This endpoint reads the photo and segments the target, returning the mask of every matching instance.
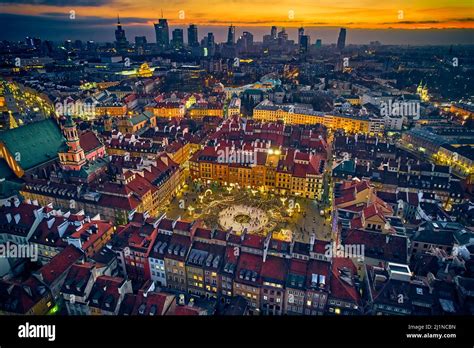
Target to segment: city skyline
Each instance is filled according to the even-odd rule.
[[[73,40],[90,40],[102,43],[114,41],[114,31],[116,27],[116,17],[107,19],[107,27],[97,31],[93,25],[89,25],[79,22],[72,23],[68,31],[63,30],[65,23],[70,23],[68,19],[62,20],[56,20],[52,22],[44,21],[39,24],[34,23],[25,17],[11,17],[0,13],[0,19],[4,23],[5,31],[0,32],[0,40],[9,40],[20,41],[29,36],[36,36],[46,40],[58,41]],[[399,29],[349,29],[347,44],[367,44],[373,41],[378,41],[384,44],[395,45],[435,45],[470,44],[474,29],[431,29],[421,30]],[[126,32],[127,38],[132,41],[135,36],[145,36],[148,42],[156,43],[156,37],[153,24],[138,26],[130,26],[129,18],[121,16],[121,23]],[[336,44],[340,27],[304,27],[307,34],[311,36],[313,40],[322,39],[323,44]],[[228,26],[199,26],[199,41],[211,31],[215,36],[216,42],[226,42]],[[270,33],[271,26],[257,27],[236,26],[236,38],[240,37],[245,30],[253,33],[256,41],[262,41],[263,36]],[[185,30],[184,38],[187,43],[187,29],[192,22],[178,26],[169,25],[170,38],[173,30],[178,29]],[[297,41],[298,37],[298,27],[285,27],[290,39]]]
[[[6,30],[0,32],[0,39],[13,40],[20,40],[35,33],[45,39],[71,40],[80,39],[107,42],[113,41],[113,32],[106,30],[115,26],[116,17],[119,13],[129,38],[145,35],[150,43],[155,41],[154,26],[161,18],[166,18],[171,32],[175,28],[185,29],[192,23],[199,27],[199,40],[209,32],[215,32],[217,42],[225,42],[227,37],[227,28],[232,23],[236,28],[236,38],[244,31],[251,31],[255,36],[255,40],[260,41],[272,25],[288,28],[289,39],[297,40],[297,27],[303,26],[313,38],[321,38],[324,43],[336,43],[339,27],[349,28],[351,33],[347,39],[348,44],[361,44],[376,40],[389,44],[466,44],[474,29],[473,20],[469,15],[469,1],[460,1],[454,6],[447,1],[416,1],[412,2],[402,1],[385,5],[381,7],[372,0],[359,4],[348,6],[345,1],[321,1],[317,6],[311,7],[307,1],[292,3],[285,1],[266,9],[262,1],[247,2],[242,6],[234,2],[214,1],[203,11],[204,5],[199,2],[182,1],[163,4],[146,1],[121,1],[77,0],[65,5],[57,1],[39,0],[23,0],[16,2],[9,0],[1,0],[0,5],[2,12],[0,18]],[[405,31],[410,29],[410,35]]]
[[[3,13],[37,16],[60,15],[73,9],[78,16],[109,18],[114,18],[116,12],[133,13],[139,24],[146,20],[150,25],[162,12],[173,26],[189,20],[199,25],[225,25],[231,22],[235,25],[247,26],[258,25],[271,25],[288,26],[293,21],[294,25],[319,26],[346,26],[352,28],[398,28],[417,29],[440,28],[474,28],[472,18],[466,15],[470,9],[471,2],[467,0],[458,1],[453,6],[452,1],[442,0],[429,1],[423,0],[408,1],[404,0],[381,5],[376,0],[368,0],[359,5],[343,0],[330,1],[322,0],[315,7],[313,1],[305,0],[296,2],[284,0],[269,8],[267,3],[261,0],[251,1],[244,1],[245,7],[241,2],[216,0],[211,3],[201,0],[194,1],[186,0],[162,3],[146,0],[133,1],[129,0],[77,0],[66,3],[54,0],[2,0]],[[88,10],[93,10],[93,15],[89,14]]]

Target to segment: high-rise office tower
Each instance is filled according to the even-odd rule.
[[[196,47],[199,46],[198,37],[198,29],[196,25],[192,24],[188,27],[187,32],[188,30],[188,46],[192,47]]]
[[[115,31],[115,37],[116,39],[115,44],[117,51],[122,51],[126,50],[128,46],[128,42],[126,39],[125,32],[122,28],[119,16],[117,16],[117,28]]]
[[[298,45],[301,46],[301,38],[304,34],[304,28],[302,27],[301,26],[298,30]]]
[[[144,46],[148,43],[147,42],[146,36],[135,36],[135,45],[138,46]]]
[[[215,54],[216,50],[215,38],[213,33],[211,32],[209,32],[205,41],[206,41],[206,45],[208,53],[209,56],[213,56]]]
[[[337,42],[337,47],[340,51],[341,50],[345,48],[346,34],[346,29],[341,27],[339,35]]]
[[[87,51],[89,51],[93,52],[97,50],[97,45],[94,41],[88,40],[90,41],[87,41],[86,47]]]
[[[135,36],[135,52],[139,54],[143,54],[145,50],[145,47],[147,43],[147,40],[145,36]]]
[[[317,39],[315,44],[316,46],[316,47],[320,48],[322,45],[322,40],[321,39]]]
[[[283,29],[278,33],[278,39],[280,39],[280,41],[284,41],[288,40],[288,34],[286,32],[285,28],[281,28]]]
[[[215,38],[213,33],[211,32],[209,32],[207,36],[207,42],[208,46],[215,45]]]
[[[160,18],[158,22],[154,24],[156,39],[157,46],[158,48],[163,50],[169,47],[169,28],[167,20],[168,19]]]
[[[242,35],[237,42],[237,47],[240,53],[241,52],[249,52],[253,45],[253,34],[252,34],[249,32],[245,31]]]
[[[71,51],[72,49],[72,41],[70,40],[66,40],[64,43],[64,47],[67,51]]]
[[[271,37],[272,39],[276,39],[277,37],[277,28],[276,26],[272,26],[271,31]]]
[[[172,46],[177,49],[179,49],[184,47],[184,30],[182,29],[176,28],[178,29],[174,29],[172,33]]]
[[[308,52],[310,45],[310,36],[308,35],[301,35],[300,40],[299,48],[301,53],[305,53]]]
[[[227,44],[230,45],[234,45],[235,43],[235,27],[232,25],[230,25],[228,29]]]
[[[80,40],[75,40],[74,43],[74,49],[78,50],[82,50],[83,46],[82,41]]]
[[[31,47],[39,48],[41,45],[41,40],[40,38],[36,38],[26,37],[25,40],[26,45],[30,46]]]

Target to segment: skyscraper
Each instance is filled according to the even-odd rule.
[[[167,21],[167,19],[161,18],[160,18],[158,23],[154,24],[156,38],[156,42],[159,49],[164,49],[168,48],[169,44],[169,29]]]
[[[182,29],[176,28],[178,29],[174,29],[172,33],[172,46],[177,49],[183,48],[184,46],[184,33],[183,29]]]
[[[302,27],[301,26],[298,30],[298,45],[301,46],[301,38],[304,34],[304,28]]]
[[[278,33],[278,37],[279,41],[284,42],[287,40],[288,40],[288,34],[286,32],[285,28],[283,27],[281,31]]]
[[[215,38],[213,33],[211,32],[209,32],[207,36],[207,43],[208,55],[214,56],[216,49],[215,42]]]
[[[308,35],[301,35],[300,38],[300,42],[299,46],[300,50],[301,53],[305,53],[308,51],[310,44],[310,36]]]
[[[237,47],[239,52],[245,52],[245,53],[249,52],[253,45],[253,35],[249,32],[245,31],[242,35],[238,40],[237,43]]]
[[[211,32],[209,32],[207,36],[207,42],[208,46],[212,46],[215,45],[215,38],[213,33]]]
[[[227,44],[230,45],[234,45],[235,43],[235,27],[232,25],[230,25],[228,29]]]
[[[272,39],[276,39],[277,37],[277,28],[276,26],[272,26],[271,29],[271,37]]]
[[[119,16],[117,16],[117,28],[115,31],[115,39],[116,37],[115,45],[118,52],[126,50],[128,46],[128,42],[126,39],[125,32],[121,25]]]
[[[188,46],[192,47],[196,47],[199,46],[198,37],[198,29],[196,25],[192,24],[188,27]]]
[[[135,36],[135,52],[139,54],[143,54],[146,46],[147,42],[146,36]]]
[[[345,48],[346,34],[346,29],[341,27],[339,35],[337,42],[337,47],[340,51],[341,50]]]

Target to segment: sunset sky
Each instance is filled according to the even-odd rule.
[[[64,31],[78,30],[77,25],[81,24],[97,31],[105,27],[110,28],[111,22],[119,13],[123,19],[123,24],[130,30],[142,28],[152,28],[152,24],[161,16],[161,9],[171,26],[183,26],[193,23],[203,27],[226,26],[232,23],[238,27],[267,27],[272,25],[283,26],[289,28],[301,26],[318,28],[327,27],[341,27],[365,29],[419,29],[474,28],[474,10],[473,0],[355,0],[201,0],[172,0],[168,1],[146,0],[0,0],[0,20],[7,24],[7,29],[16,29],[12,35],[22,35],[25,29],[46,27],[50,21],[52,28],[61,21]],[[75,12],[75,20],[69,19],[71,9]],[[69,28],[68,21],[74,21]]]

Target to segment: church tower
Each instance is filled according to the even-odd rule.
[[[63,133],[66,139],[66,144],[68,148],[67,152],[62,152],[58,153],[61,166],[64,170],[80,170],[86,162],[85,153],[81,147],[76,124],[69,115],[63,127]]]

